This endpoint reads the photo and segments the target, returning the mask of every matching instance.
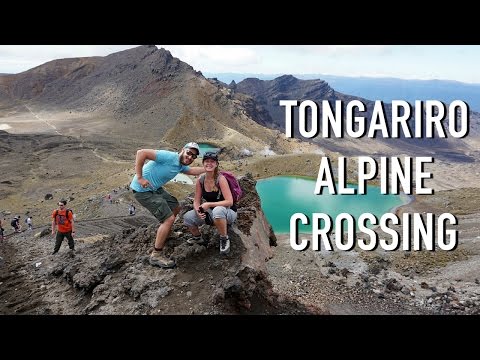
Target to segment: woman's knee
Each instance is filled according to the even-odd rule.
[[[213,218],[216,219],[226,219],[228,209],[222,206],[217,206],[212,210]]]
[[[195,210],[190,210],[184,214],[184,218],[183,221],[184,223],[187,227],[196,226],[196,218],[197,216]]]
[[[227,222],[230,226],[232,224],[236,221],[237,217],[237,213],[235,211],[231,210],[229,210],[227,217]]]

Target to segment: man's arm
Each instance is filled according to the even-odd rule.
[[[142,149],[137,151],[136,156],[135,165],[135,169],[137,177],[137,179],[140,185],[145,188],[149,186],[150,185],[149,181],[143,178],[142,170],[145,162],[147,159],[155,161],[156,157],[156,151],[152,149]]]
[[[140,179],[142,178],[142,169],[144,164],[147,159],[151,160],[155,160],[156,158],[156,151],[152,149],[139,149],[136,154],[135,167],[137,178]]]
[[[53,235],[55,232],[55,218],[54,220],[53,218],[51,227],[52,233]]]
[[[72,233],[75,233],[75,229],[74,222],[73,214],[70,210],[69,215],[69,220],[71,224],[72,229]]]
[[[205,173],[205,171],[204,167],[190,167],[190,169],[189,170],[184,172],[184,174],[191,175],[200,175],[204,173]]]

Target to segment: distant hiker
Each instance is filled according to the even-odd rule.
[[[21,216],[16,216],[12,219],[11,223],[12,229],[13,227],[14,232],[21,232],[21,226],[19,221],[20,217]]]
[[[108,194],[106,198],[107,198],[107,199],[110,203],[111,205],[112,203],[112,201],[111,194]]]
[[[32,217],[30,216],[29,215],[26,219],[26,224],[28,225],[28,229],[31,230],[33,230],[33,226]]]
[[[0,241],[3,241],[4,239],[4,231],[5,231],[2,225],[3,224],[1,218],[0,221]],[[5,220],[4,218],[3,223]]]
[[[220,254],[227,254],[230,250],[230,242],[227,231],[227,225],[233,224],[237,218],[236,208],[229,185],[225,176],[219,173],[219,163],[217,153],[212,152],[208,152],[203,155],[203,165],[207,174],[201,176],[196,183],[195,195],[193,204],[194,209],[187,212],[184,216],[184,223],[189,229],[194,237],[186,241],[190,244],[205,244],[206,242],[202,237],[198,227],[203,224],[215,225],[220,236]],[[206,202],[201,203],[203,198]]]
[[[197,175],[201,174],[205,171],[203,167],[188,167],[196,158],[200,152],[198,143],[192,142],[186,144],[179,153],[164,150],[142,149],[137,151],[135,163],[136,174],[131,182],[130,187],[133,191],[135,199],[143,206],[151,212],[161,223],[157,231],[154,247],[149,259],[151,265],[159,266],[165,268],[170,268],[175,266],[175,261],[167,257],[162,250],[173,225],[176,215],[180,212],[180,207],[177,199],[161,187],[181,172],[190,175]],[[152,160],[145,164],[147,159]]]
[[[129,215],[131,216],[135,215],[135,206],[132,204],[130,204],[128,210],[129,208]]]
[[[73,237],[75,233],[74,226],[74,221],[73,214],[71,209],[66,209],[67,201],[62,199],[58,204],[58,209],[54,210],[52,214],[52,223],[51,227],[52,231],[52,235],[55,234],[55,227],[57,227],[56,239],[55,244],[54,250],[52,254],[56,254],[58,252],[65,237],[68,239],[68,243],[70,250],[74,251],[74,241]]]

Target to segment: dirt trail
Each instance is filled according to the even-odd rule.
[[[63,135],[56,127],[56,126],[51,123],[46,119],[41,118],[35,113],[32,110],[28,105],[24,103],[23,105],[28,111],[31,114],[38,120],[43,122],[53,129],[55,133],[59,135]]]

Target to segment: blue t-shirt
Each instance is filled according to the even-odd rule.
[[[155,191],[172,179],[180,172],[184,173],[190,169],[190,167],[185,165],[180,164],[179,155],[178,153],[164,150],[156,150],[156,159],[153,161],[149,161],[143,166],[142,173],[143,178],[148,180],[153,188],[150,187],[146,188],[142,188],[138,181],[137,175],[135,175],[130,185],[130,189],[140,192]]]

